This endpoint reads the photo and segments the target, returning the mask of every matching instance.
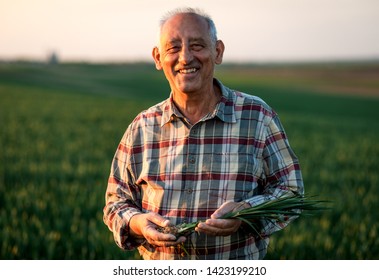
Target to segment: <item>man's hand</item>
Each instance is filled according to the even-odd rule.
[[[166,247],[174,246],[178,244],[183,243],[186,239],[185,237],[181,237],[177,239],[173,234],[168,234],[162,233],[157,230],[158,227],[165,227],[170,225],[170,221],[164,218],[156,213],[148,213],[144,214],[137,214],[132,217],[129,223],[130,231],[131,236],[138,238],[142,238],[146,239],[149,244],[159,247],[165,246]]]
[[[198,224],[196,231],[205,233],[209,235],[216,236],[227,236],[232,234],[236,232],[239,228],[241,224],[241,221],[237,219],[218,219],[227,213],[237,211],[249,207],[246,203],[229,202],[225,202],[225,203],[221,205],[219,209],[218,209],[211,215],[210,219],[208,219],[204,222]]]

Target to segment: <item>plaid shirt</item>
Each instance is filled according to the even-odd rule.
[[[229,89],[216,80],[222,92],[222,97],[214,111],[192,126],[186,120],[173,104],[172,97],[139,114],[127,129],[119,145],[113,160],[106,195],[106,205],[104,209],[104,221],[113,233],[117,245],[126,250],[131,250],[137,247],[144,259],[262,259],[266,253],[270,235],[290,223],[262,222],[261,234],[257,235],[243,227],[231,236],[210,236],[203,234],[191,234],[184,245],[187,253],[178,248],[154,247],[143,240],[135,240],[129,236],[129,221],[135,213],[154,211],[170,219],[172,224],[177,224],[205,220],[225,201],[245,201],[251,205],[257,205],[265,200],[272,199],[288,192],[303,193],[303,183],[298,161],[290,147],[284,131],[276,113],[259,98]]]

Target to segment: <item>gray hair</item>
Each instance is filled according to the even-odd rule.
[[[208,24],[208,29],[211,40],[214,45],[216,45],[217,39],[217,32],[215,24],[211,17],[207,14],[201,10],[197,8],[191,8],[187,7],[185,8],[178,8],[174,10],[167,12],[161,19],[159,23],[159,33],[161,32],[162,28],[167,21],[168,20],[172,17],[179,14],[192,14],[197,15],[205,19]]]

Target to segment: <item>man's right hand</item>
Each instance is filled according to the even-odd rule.
[[[151,212],[149,213],[143,213],[134,215],[131,219],[129,223],[130,235],[136,238],[144,238],[150,244],[159,247],[163,247],[177,246],[175,245],[185,242],[186,238],[182,236],[177,239],[175,235],[171,234],[163,233],[157,230],[158,227],[165,227],[170,225],[170,221],[167,219],[156,213]]]

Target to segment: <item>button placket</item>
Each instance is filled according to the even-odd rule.
[[[191,128],[189,136],[188,156],[188,163],[192,165],[196,163],[196,155],[198,147],[191,141],[191,138],[195,138],[198,132],[197,124]],[[195,171],[195,166],[192,166],[191,168],[192,170],[190,171]]]
[[[199,128],[195,124],[190,130],[188,137],[188,143],[187,166],[186,173],[189,174],[196,174],[197,168],[197,158],[198,148],[199,148],[196,143],[196,139],[199,131]],[[194,195],[196,183],[193,178],[190,180],[186,181],[185,194],[187,201],[187,205],[191,208],[194,202]]]

